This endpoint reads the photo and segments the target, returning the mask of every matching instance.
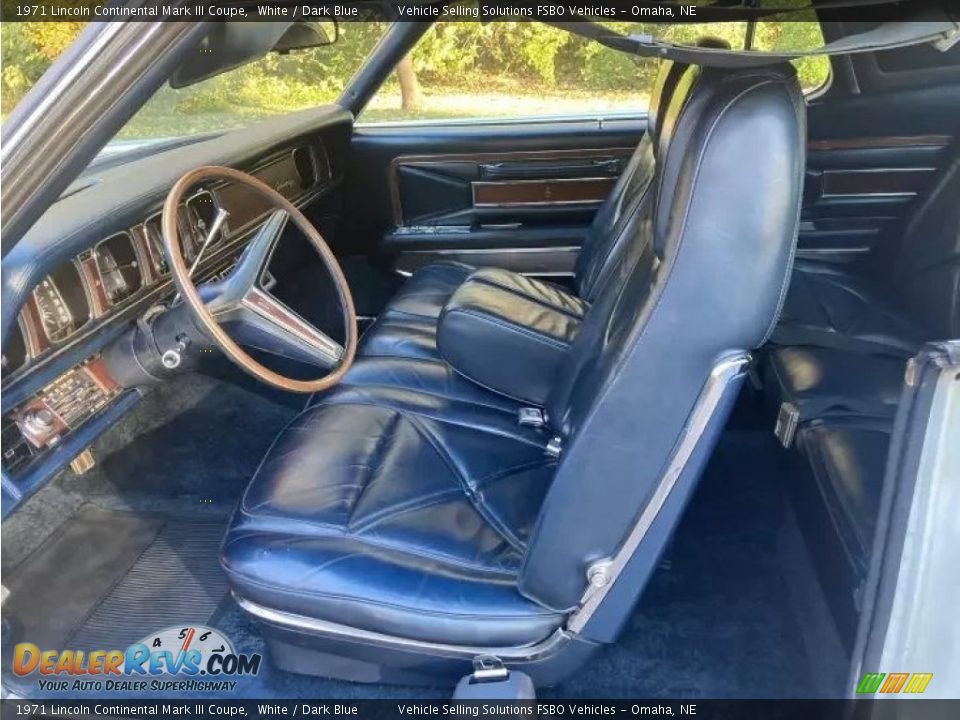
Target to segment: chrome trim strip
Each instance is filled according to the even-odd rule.
[[[811,248],[797,248],[796,252],[796,256],[801,258],[808,257],[857,254],[869,254],[873,248],[869,246],[853,246],[851,247]]]
[[[403,250],[402,255],[416,255],[420,254],[437,255],[483,255],[504,254],[508,255],[517,254],[538,254],[578,252],[582,249],[578,246],[557,246],[552,247],[488,248],[452,248],[418,249]]]
[[[384,634],[268,608],[248,600],[233,592],[233,596],[239,606],[257,619],[287,628],[350,641],[364,641],[399,649],[420,651],[435,655],[457,656],[470,659],[479,655],[494,655],[503,660],[529,660],[548,653],[570,639],[570,635],[561,628],[537,643],[523,646],[487,647],[434,643]]]
[[[596,582],[592,575],[579,607],[569,619],[567,629],[573,633],[581,632],[631,559],[652,525],[685,469],[724,394],[732,381],[743,374],[750,362],[750,354],[741,354],[721,361],[712,369],[682,433],[680,442],[650,501],[646,505],[623,544],[613,557],[590,567],[602,572],[603,578]]]
[[[276,327],[291,335],[306,345],[333,366],[339,364],[344,352],[344,348],[312,325],[291,309],[260,288],[252,287],[241,301],[241,305]],[[272,314],[268,308],[274,308],[278,314]]]
[[[645,122],[649,119],[646,109],[638,109],[638,113],[627,110],[602,113],[578,115],[556,114],[511,117],[507,116],[480,118],[439,118],[416,120],[401,120],[365,122],[361,121],[355,124],[355,128],[367,130],[430,126],[463,127],[541,124],[547,122],[554,124],[570,124],[595,123],[599,129],[607,122]]]
[[[4,159],[16,150],[24,135],[31,131],[39,119],[44,116],[58,100],[66,88],[72,86],[76,80],[113,40],[131,22],[117,22],[115,23],[104,23],[100,34],[90,46],[75,62],[39,102],[33,112],[17,127],[12,136],[5,138],[3,155]]]

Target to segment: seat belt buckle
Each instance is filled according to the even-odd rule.
[[[793,442],[799,422],[800,414],[798,409],[793,403],[785,402],[781,404],[778,414],[774,431],[776,436],[785,448],[790,448]]]
[[[520,426],[538,427],[544,427],[546,423],[545,415],[541,409],[533,407],[522,407],[518,409],[518,422]]]

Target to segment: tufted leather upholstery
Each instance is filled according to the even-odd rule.
[[[562,616],[524,598],[514,590],[530,531],[554,468],[554,460],[545,454],[539,431],[518,426],[514,412],[392,388],[345,387],[333,393],[301,415],[282,432],[245,493],[223,549],[224,566],[234,588],[244,597],[281,610],[427,641],[473,645],[515,645],[540,640],[561,624]]]
[[[517,422],[517,403],[455,377],[438,361],[394,357],[362,357],[338,388],[322,395],[279,436],[249,486],[224,539],[222,563],[242,604],[260,617],[274,656],[284,667],[354,679],[383,679],[383,668],[409,664],[417,652],[436,673],[440,655],[465,662],[482,647],[508,659],[523,657],[524,667],[541,678],[573,669],[583,643],[614,640],[685,506],[744,374],[716,375],[717,363],[741,357],[764,342],[780,309],[795,245],[804,164],[804,107],[793,69],[788,67],[734,72],[689,68],[660,119],[675,138],[652,151],[660,155],[654,190],[626,225],[631,236],[591,305],[567,306],[568,297],[543,292],[542,299],[568,307],[584,307],[582,330],[574,337],[545,396],[548,424],[527,428]],[[586,568],[597,559],[616,555],[639,517],[650,506],[656,517],[636,551],[623,552],[623,574],[597,609],[577,616],[577,630],[567,627],[588,588]],[[478,284],[508,295],[495,274]],[[509,367],[513,358],[488,354],[487,361]],[[434,643],[419,652],[409,648],[410,641]],[[307,650],[326,654],[300,662]],[[762,154],[749,152],[760,143],[770,151]]]

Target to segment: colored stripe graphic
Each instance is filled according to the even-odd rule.
[[[856,691],[859,694],[873,694],[878,690],[886,674],[884,673],[866,673],[863,677]]]
[[[887,694],[899,693],[905,684],[909,676],[909,673],[890,673],[880,689],[880,692]]]
[[[905,693],[923,693],[930,682],[933,676],[933,673],[914,673],[911,677],[904,690]]]

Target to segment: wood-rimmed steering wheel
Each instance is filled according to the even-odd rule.
[[[203,166],[184,174],[169,192],[162,210],[162,231],[166,253],[176,286],[197,323],[232,361],[248,373],[264,382],[284,390],[301,393],[311,393],[323,390],[337,383],[352,365],[357,345],[356,315],[350,290],[339,264],[320,233],[288,199],[251,175],[228,167]],[[194,282],[181,248],[177,213],[187,192],[198,183],[226,180],[249,187],[269,202],[273,210],[251,239],[234,268],[222,279],[198,287]],[[336,342],[264,289],[261,281],[274,248],[290,219],[305,236],[321,257],[333,280],[343,317],[345,344]],[[327,374],[315,380],[300,380],[281,375],[256,360],[223,328],[226,324],[244,345],[330,369]]]

